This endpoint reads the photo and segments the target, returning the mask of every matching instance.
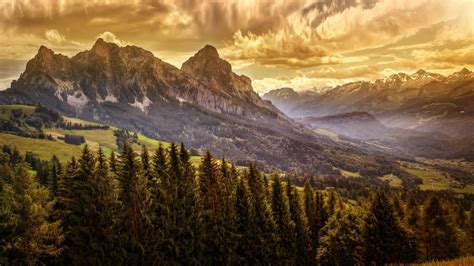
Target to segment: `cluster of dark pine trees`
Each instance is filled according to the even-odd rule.
[[[27,163],[15,152],[0,152],[0,232],[0,265],[19,264],[140,265],[185,264],[226,265],[230,264],[341,265],[401,263],[451,258],[474,253],[474,208],[470,208],[470,214],[461,208],[450,209],[435,193],[422,202],[412,194],[405,200],[400,200],[399,193],[375,192],[367,198],[348,200],[332,190],[315,190],[309,179],[303,187],[297,187],[275,175],[268,179],[253,166],[240,170],[223,159],[219,161],[206,152],[197,170],[192,164],[186,147],[173,144],[167,149],[161,147],[151,155],[145,147],[140,155],[136,154],[127,142],[119,155],[105,156],[101,149],[95,154],[86,145],[80,158],[73,158],[64,166],[55,157],[50,161],[47,181],[40,182],[33,176]]]

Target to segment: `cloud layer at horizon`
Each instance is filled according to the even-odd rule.
[[[0,2],[0,89],[8,87],[11,80],[17,78],[23,69],[27,60],[33,57],[40,45],[45,45],[68,56],[90,48],[98,36],[121,45],[133,44],[152,51],[158,57],[178,67],[201,47],[208,43],[217,47],[222,57],[230,61],[237,72],[250,76],[254,81],[255,90],[262,92],[284,86],[290,86],[299,90],[332,86],[351,81],[365,79],[373,80],[395,72],[413,72],[420,68],[430,71],[446,74],[464,67],[472,68],[474,64],[474,1],[468,0],[445,1],[441,0],[274,0],[253,1],[249,0],[219,1],[177,0],[137,0],[133,1],[117,0],[100,1],[96,0],[20,0]]]

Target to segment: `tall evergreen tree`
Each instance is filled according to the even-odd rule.
[[[446,211],[439,200],[436,196],[431,196],[425,206],[423,218],[423,235],[424,241],[423,241],[425,252],[426,260],[440,260],[454,258],[459,255],[459,247],[454,228],[451,225]]]
[[[99,151],[99,164],[101,168],[97,167],[97,159],[86,145],[83,150],[77,166],[74,161],[70,163],[66,171],[66,176],[58,194],[58,203],[55,208],[59,211],[65,236],[63,256],[63,262],[71,262],[74,264],[101,264],[108,262],[115,261],[116,257],[113,254],[113,249],[114,243],[111,237],[115,234],[112,230],[114,214],[114,210],[116,209],[113,186],[107,176],[108,170],[102,150]]]
[[[235,232],[237,235],[235,252],[236,252],[237,257],[233,262],[237,264],[248,265],[254,265],[262,263],[257,254],[259,250],[255,247],[255,243],[259,243],[259,231],[255,222],[255,214],[251,204],[250,195],[243,179],[240,179],[237,184],[235,196],[235,217],[234,215]],[[248,248],[250,247],[254,247],[256,248]]]
[[[112,173],[116,174],[117,172],[117,159],[114,151],[112,151],[110,157],[110,169]]]
[[[393,207],[387,196],[383,192],[378,192],[372,197],[369,211],[364,221],[362,232],[362,238],[365,250],[364,249],[366,263],[374,263],[378,265],[382,265],[388,263],[404,263],[413,261],[416,257],[416,253],[413,252],[415,248],[407,230],[402,225],[399,219],[395,214]]]
[[[317,253],[318,262],[322,265],[359,265],[363,264],[363,254],[361,237],[361,230],[360,226],[361,222],[357,215],[353,213],[353,210],[345,210],[340,213],[340,217],[334,216],[331,217],[328,222],[321,230],[320,246]]]
[[[53,155],[53,156],[50,162],[49,179],[50,196],[53,198],[57,197],[59,190],[59,186],[60,180],[59,180],[62,174],[62,168],[61,164],[56,156]]]
[[[153,180],[152,170],[149,153],[147,148],[146,145],[143,145],[142,147],[141,160],[143,168],[143,172],[146,179],[150,182]]]
[[[8,265],[34,265],[44,263],[50,259],[59,255],[60,251],[58,245],[62,239],[61,231],[58,222],[49,222],[48,220],[52,207],[52,203],[49,199],[48,190],[37,183],[31,176],[26,165],[18,162],[14,169],[10,182],[4,184],[3,190],[0,195],[0,215],[2,218],[0,222],[1,233],[2,237],[0,241],[1,246],[0,251],[0,261]]]
[[[169,177],[167,177],[168,173],[167,172],[168,167],[167,162],[165,149],[163,147],[161,143],[159,143],[159,146],[155,153],[153,157],[153,173],[155,177],[156,178],[161,182],[168,182]]]
[[[279,249],[277,250],[280,261],[284,263],[292,263],[293,254],[295,254],[295,247],[294,245],[295,241],[293,231],[294,233],[294,225],[291,220],[286,201],[284,197],[282,186],[278,176],[274,174],[272,182],[271,204],[273,217],[276,227],[278,237]]]
[[[249,168],[246,174],[245,174],[251,195],[252,205],[255,215],[255,221],[258,231],[259,238],[257,243],[253,243],[257,251],[255,255],[258,261],[262,263],[276,263],[277,259],[275,252],[277,248],[277,240],[275,234],[275,226],[267,200],[264,179],[254,164],[250,164]]]
[[[206,264],[229,264],[228,255],[230,251],[226,241],[226,228],[224,222],[224,208],[222,183],[217,163],[208,150],[205,154],[199,168],[199,184],[201,201],[202,207],[203,229],[205,233],[203,236],[203,243],[205,247],[204,256],[206,260]]]
[[[120,220],[122,223],[120,228],[123,233],[122,240],[122,246],[127,253],[127,264],[143,264],[156,263],[157,258],[153,252],[153,229],[151,213],[152,203],[150,193],[146,187],[147,181],[144,176],[142,166],[131,146],[128,142],[125,142],[120,157],[117,176],[119,183],[119,199],[121,203]]]
[[[313,189],[309,181],[307,180],[304,185],[304,208],[309,231],[309,239],[310,245],[308,251],[309,256],[309,260],[308,265],[315,265],[316,254],[319,241],[319,224],[317,215],[315,197]]]
[[[294,225],[294,234],[293,238],[295,239],[295,249],[293,253],[293,259],[297,265],[309,265],[312,261],[311,257],[315,254],[308,254],[308,250],[310,246],[308,235],[308,231],[307,226],[305,222],[301,208],[298,194],[293,187],[291,183],[290,179],[287,180],[286,194],[288,201],[289,207],[290,217]]]

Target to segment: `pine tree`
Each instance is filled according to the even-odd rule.
[[[108,167],[101,149],[99,151],[99,159],[96,158],[86,144],[77,165],[74,159],[68,166],[58,193],[58,202],[55,207],[58,214],[61,219],[65,237],[62,256],[63,262],[71,262],[74,264],[101,264],[108,262],[116,261],[117,257],[114,254],[114,242],[112,236],[114,236],[112,229],[114,216],[114,212],[117,208],[114,189],[112,182],[108,178]]]
[[[334,190],[331,190],[329,194],[329,195],[326,206],[327,206],[327,211],[328,217],[330,217],[335,214],[336,210],[337,200],[336,194]]]
[[[195,169],[190,160],[190,156],[189,151],[185,148],[184,144],[180,144],[179,157],[181,172],[181,178],[178,185],[178,203],[182,203],[178,207],[179,214],[178,217],[177,224],[180,229],[179,234],[174,236],[180,241],[178,243],[181,248],[181,258],[180,263],[184,263],[192,261],[196,261],[200,259],[201,245],[200,239],[201,227],[199,203],[196,194]]]
[[[144,145],[143,144],[141,156],[141,160],[143,168],[144,175],[146,179],[150,182],[153,180],[152,170],[151,167],[149,153],[146,146]]]
[[[114,151],[112,151],[110,157],[110,169],[112,173],[116,174],[117,172],[117,159]]]
[[[153,229],[151,213],[152,203],[150,193],[146,187],[147,181],[144,176],[142,166],[135,153],[129,143],[125,141],[119,162],[117,175],[119,183],[119,199],[121,203],[120,219],[121,223],[121,231],[124,233],[122,241],[122,246],[127,253],[127,264],[142,264],[155,263],[156,258],[153,255]]]
[[[56,156],[53,155],[53,156],[50,162],[49,179],[48,183],[49,183],[50,192],[50,196],[53,198],[57,197],[59,190],[60,177],[62,174],[62,168],[61,164]]]
[[[284,263],[292,263],[293,254],[295,254],[295,249],[294,245],[295,241],[293,231],[294,233],[294,225],[291,221],[287,206],[286,200],[284,199],[282,186],[280,181],[277,175],[274,175],[272,183],[271,204],[273,217],[276,227],[278,238],[279,246],[279,250],[277,250],[280,261]]]
[[[308,229],[303,216],[297,191],[293,187],[289,178],[287,181],[286,194],[288,201],[291,221],[294,223],[294,230],[295,248],[295,252],[293,253],[294,259],[297,265],[309,265],[312,261],[311,257],[315,254],[308,254],[308,250],[310,246],[308,235]]]
[[[423,219],[423,235],[424,241],[423,241],[425,252],[426,260],[440,260],[454,258],[459,255],[459,246],[454,229],[449,222],[447,213],[436,196],[431,196],[425,205]]]
[[[361,248],[362,245],[360,236],[361,236],[360,220],[357,215],[352,212],[354,211],[349,209],[339,213],[340,217],[334,216],[331,217],[328,222],[321,230],[321,234],[320,245],[317,254],[318,262],[322,265],[359,265],[363,264],[363,251]]]
[[[310,246],[308,250],[309,259],[308,265],[315,265],[315,260],[316,256],[313,254],[316,254],[319,241],[319,236],[318,238],[320,228],[319,227],[319,223],[317,215],[316,204],[313,190],[309,181],[307,180],[304,186],[304,208],[309,231],[309,238]]]
[[[59,255],[60,251],[58,245],[62,240],[61,231],[59,227],[59,222],[48,222],[53,203],[49,199],[48,190],[37,183],[31,176],[26,165],[22,163],[18,163],[14,170],[12,177],[9,183],[5,184],[0,196],[0,207],[2,235],[0,242],[2,246],[0,255],[6,264],[17,265],[34,265],[43,263]]]
[[[260,173],[259,173],[254,164],[250,164],[248,172],[245,174],[252,200],[251,202],[255,217],[255,222],[258,229],[258,242],[253,245],[256,250],[255,255],[257,261],[262,264],[276,263],[278,259],[275,253],[277,246],[277,239],[275,235],[275,225],[272,219],[271,212],[266,196],[266,191],[264,184],[264,179]]]
[[[369,211],[364,221],[362,232],[362,238],[364,245],[365,261],[370,264],[372,262],[378,265],[382,265],[388,263],[404,263],[413,261],[417,255],[412,253],[415,248],[407,230],[402,225],[399,219],[395,214],[393,207],[387,196],[383,192],[378,192],[372,197],[370,205]]]
[[[465,232],[466,238],[465,236],[464,247],[464,254],[470,255],[474,255],[474,203],[471,203],[471,205],[468,218],[466,223]]]
[[[255,244],[260,242],[259,230],[256,225],[254,210],[252,208],[250,195],[243,179],[240,179],[237,184],[235,195],[235,206],[234,227],[236,235],[237,235],[235,252],[237,256],[233,262],[233,263],[243,265],[254,265],[263,263],[259,259],[258,250]]]
[[[167,177],[168,173],[167,172],[168,167],[166,158],[166,154],[164,149],[161,143],[159,143],[159,146],[155,153],[154,157],[153,158],[153,171],[154,177],[162,182],[168,182],[169,177]]]
[[[217,163],[207,150],[202,160],[199,170],[199,185],[202,208],[203,228],[205,233],[203,236],[203,243],[205,247],[204,254],[203,254],[207,264],[216,265],[228,264],[228,255],[230,251],[226,241],[226,228],[224,224],[223,213],[224,215],[223,192],[221,178],[219,172]]]

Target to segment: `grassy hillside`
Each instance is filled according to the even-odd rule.
[[[30,151],[36,153],[43,159],[50,159],[54,154],[62,161],[68,160],[73,156],[79,156],[83,147],[86,144],[74,145],[65,143],[62,138],[67,134],[84,136],[87,144],[92,150],[96,150],[101,146],[105,153],[109,154],[113,151],[117,152],[118,148],[114,132],[117,128],[111,127],[107,129],[86,129],[88,130],[78,129],[71,130],[55,127],[43,127],[43,132],[52,136],[54,140],[32,138],[24,137],[12,134],[4,133],[0,133],[0,144],[8,144],[17,148],[22,152]],[[137,133],[138,137],[137,143],[135,143],[131,146],[138,152],[142,151],[142,146],[146,146],[149,151],[152,152],[157,149],[160,143],[166,148],[169,147],[170,143],[155,140]],[[0,119],[10,119],[13,110],[22,110],[26,118],[35,112],[35,106],[19,105],[0,105]],[[64,121],[86,126],[91,125],[100,126],[100,124],[87,121],[76,118],[67,117],[63,116]],[[191,156],[192,163],[199,163],[201,156]]]

